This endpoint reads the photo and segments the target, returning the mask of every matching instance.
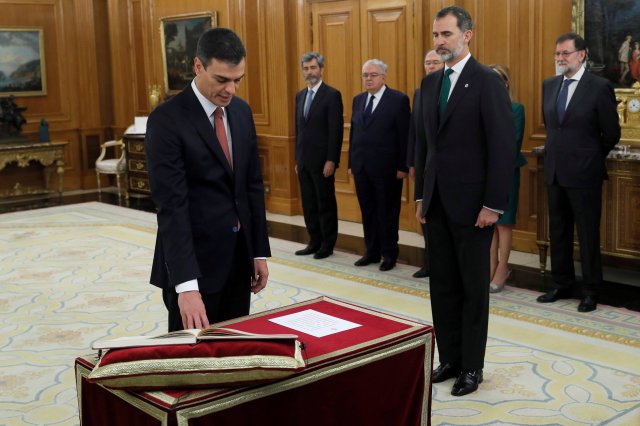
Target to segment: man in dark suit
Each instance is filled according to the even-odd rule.
[[[408,142],[407,151],[407,164],[409,168],[409,174],[411,178],[415,180],[416,172],[420,174],[424,173],[424,168],[425,156],[423,155],[418,158],[415,155],[415,147],[417,142],[415,129],[418,122],[416,120],[416,114],[420,100],[420,87],[414,91],[412,114],[411,117]],[[440,70],[444,67],[444,63],[434,49],[427,51],[424,61],[425,76],[433,72]],[[425,244],[423,266],[412,275],[416,278],[424,278],[429,276],[429,261],[427,243],[427,233],[426,224],[422,223],[423,236]]]
[[[355,262],[355,266],[364,266],[379,262],[382,255],[384,259],[379,268],[382,272],[389,270],[395,266],[398,255],[398,232],[403,180],[407,174],[406,151],[410,113],[409,99],[406,95],[385,85],[387,65],[378,59],[372,59],[365,62],[362,69],[363,83],[366,91],[354,97],[353,101],[350,134],[349,163],[349,174],[354,177],[356,192],[361,209],[366,251],[363,257]]]
[[[224,27],[207,30],[199,39],[194,64],[196,76],[190,85],[170,100],[156,108],[149,117],[145,143],[152,198],[157,208],[158,230],[150,283],[163,289],[163,298],[169,313],[169,330],[206,327],[211,323],[249,314],[251,292],[257,293],[266,286],[268,274],[266,259],[270,254],[265,214],[264,191],[259,162],[255,128],[251,109],[246,102],[234,96],[237,88],[245,74],[245,48],[236,34]]]
[[[324,57],[316,52],[308,52],[302,56],[301,65],[304,79],[308,86],[296,95],[296,171],[299,181],[305,222],[310,238],[308,245],[303,249],[296,251],[296,255],[314,254],[314,259],[322,259],[331,255],[337,239],[338,229],[338,220],[334,172],[339,165],[343,134],[343,106],[340,92],[322,81],[322,72],[324,68]]]
[[[543,113],[547,136],[545,147],[544,171],[548,194],[552,276],[556,288],[537,298],[538,303],[548,303],[571,297],[575,280],[573,257],[574,224],[578,234],[583,280],[581,301],[578,307],[578,312],[590,312],[597,308],[597,291],[602,282],[602,272],[600,246],[600,226],[603,180],[607,178],[605,159],[610,150],[618,143],[621,133],[613,88],[608,81],[585,71],[586,47],[585,40],[576,33],[566,33],[557,38],[555,54],[556,65],[561,75],[545,80],[542,89]]]
[[[487,336],[489,299],[490,247],[494,224],[507,205],[515,158],[515,129],[510,100],[504,84],[496,72],[478,63],[469,53],[469,44],[472,34],[472,20],[467,11],[453,5],[438,11],[433,26],[434,46],[445,63],[445,72],[435,72],[423,78],[417,115],[417,133],[416,158],[425,156],[424,173],[416,173],[417,218],[427,225],[427,238],[431,263],[430,289],[432,311],[440,364],[433,374],[434,384],[456,377],[451,393],[456,397],[476,391],[481,382]]]

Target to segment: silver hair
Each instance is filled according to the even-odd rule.
[[[366,61],[363,65],[363,71],[366,66],[371,65],[377,66],[381,71],[381,75],[386,75],[387,71],[387,64],[386,64],[382,61],[378,59],[371,59]]]
[[[320,54],[316,52],[312,51],[305,53],[301,58],[301,65],[302,67],[305,62],[308,62],[314,59],[316,59],[320,68],[324,68],[324,57]]]

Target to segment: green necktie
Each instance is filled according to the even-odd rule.
[[[440,119],[443,117],[446,107],[448,99],[451,86],[450,75],[453,71],[453,68],[449,68],[444,72],[444,76],[442,82],[439,99],[439,114],[438,118]]]

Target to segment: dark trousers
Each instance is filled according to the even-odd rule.
[[[602,268],[600,248],[600,224],[602,205],[602,186],[586,188],[567,188],[554,184],[547,186],[549,213],[549,232],[550,236],[552,277],[557,287],[563,289],[570,289],[575,283],[575,274],[573,258],[574,224],[578,236],[583,279],[582,296],[596,296],[598,288],[602,282]]]
[[[310,237],[309,245],[331,251],[334,247],[337,239],[338,231],[338,224],[337,205],[335,193],[335,176],[323,177],[322,169],[317,171],[304,168],[298,167],[298,174],[304,218],[306,227]]]
[[[447,215],[436,190],[427,211],[427,237],[430,259],[430,286],[433,320],[440,362],[454,364],[470,370],[483,368],[487,337],[489,306],[490,245],[494,226],[481,228],[453,223]]]
[[[252,269],[242,229],[238,234],[234,253],[232,271],[221,291],[216,293],[206,293],[201,290],[201,294],[208,319],[210,324],[242,316],[249,314],[251,293],[251,279]],[[168,311],[168,331],[175,331],[184,329],[178,303],[178,294],[172,289],[163,289],[163,299]]]
[[[379,174],[369,173],[364,170],[354,175],[356,192],[360,207],[367,255],[375,258],[382,257],[395,261],[398,256],[398,236],[399,220],[403,179],[396,179],[395,170],[393,173]]]

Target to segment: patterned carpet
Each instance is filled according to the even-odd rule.
[[[105,337],[144,334],[158,334],[165,331],[165,312],[158,290],[147,284],[155,235],[155,218],[152,214],[98,203],[89,203],[0,215],[0,352],[0,425],[72,425],[79,424],[73,367],[75,356],[91,353],[91,342]],[[548,306],[535,303],[536,293],[509,287],[503,293],[492,295],[490,327],[484,381],[478,392],[458,399],[449,394],[452,381],[433,385],[433,425],[640,425],[640,313],[602,306],[589,315],[576,313],[577,300],[560,301]],[[431,323],[428,282],[410,277],[415,268],[401,266],[386,274],[373,267],[353,268],[354,255],[339,253],[323,261],[291,254],[302,245],[273,239],[269,287],[252,300],[252,313],[325,295]]]

